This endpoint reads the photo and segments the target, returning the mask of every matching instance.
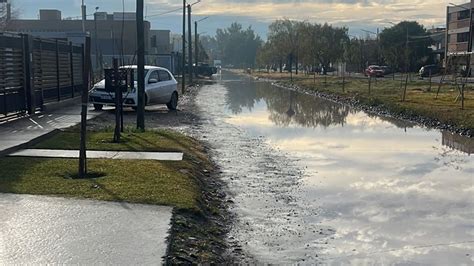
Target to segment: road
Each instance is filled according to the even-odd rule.
[[[391,118],[374,116],[333,102],[275,87],[268,83],[256,81],[248,77],[225,72],[215,78],[217,83],[203,86],[195,99],[204,122],[197,130],[201,138],[209,143],[214,150],[215,159],[222,169],[222,177],[227,184],[233,205],[232,212],[238,217],[228,238],[234,249],[243,251],[248,257],[243,261],[269,263],[386,264],[468,265],[473,263],[474,237],[473,233],[474,215],[474,158],[468,154],[473,153],[474,141]]]

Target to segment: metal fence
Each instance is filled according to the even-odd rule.
[[[23,34],[19,35],[0,33],[0,118],[19,114],[23,114],[27,112],[31,114],[42,108],[45,103],[64,100],[79,95],[82,87],[82,78],[84,55],[82,46],[74,45],[65,41],[35,38]]]

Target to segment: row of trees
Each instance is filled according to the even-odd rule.
[[[335,27],[331,25],[297,21],[286,19],[275,20],[269,27],[268,36],[266,43],[249,27],[244,29],[240,23],[234,23],[227,28],[217,30],[215,37],[203,36],[199,39],[212,59],[221,59],[225,65],[232,65],[236,67],[268,67],[279,68],[282,72],[285,66],[298,72],[298,66],[313,69],[317,68],[326,71],[337,63],[345,63],[349,71],[363,71],[369,64],[388,65],[398,71],[414,71],[424,64],[433,63],[432,53],[429,47],[432,40],[424,27],[416,22],[412,21],[405,21],[385,29],[378,35],[373,38],[357,38],[348,34],[348,29],[344,27]]]
[[[395,69],[403,71],[414,71],[421,65],[432,62],[430,46],[432,41],[425,28],[416,22],[405,21],[384,30],[374,39],[350,38],[347,27],[335,27],[331,25],[296,21],[283,19],[273,22],[269,27],[268,40],[258,52],[257,62],[260,67],[277,66],[282,71],[285,64],[288,70],[293,69],[298,73],[298,65],[310,68],[320,67],[324,71],[339,62],[344,62],[354,71],[361,71],[370,64],[388,65]]]
[[[229,28],[221,29],[217,29],[215,37],[204,36],[199,39],[213,59],[220,59],[227,65],[232,65],[236,67],[255,67],[255,60],[258,51],[261,47],[263,42],[259,36],[254,31],[251,27],[244,29],[240,23],[232,23]]]
[[[327,70],[330,64],[342,59],[344,52],[344,46],[349,40],[346,28],[339,28],[326,24],[325,25],[294,21],[286,19],[274,21],[269,27],[268,40],[260,51],[257,60],[260,65],[278,65],[281,71],[284,62],[291,66],[297,65],[312,66],[322,66],[324,70]],[[297,73],[299,68],[296,68]]]

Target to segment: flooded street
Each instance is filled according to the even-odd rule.
[[[330,265],[353,264],[470,265],[474,263],[474,149],[474,140],[420,127],[404,121],[371,115],[337,103],[275,87],[268,83],[224,72],[215,84],[204,86],[196,99],[204,119],[203,138],[213,146],[217,162],[221,167],[223,179],[227,182],[237,221],[229,237],[235,249],[240,249],[250,257],[249,261],[269,263],[318,263]]]

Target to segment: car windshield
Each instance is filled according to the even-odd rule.
[[[134,68],[121,67],[121,69],[131,69],[133,72],[134,79],[137,80],[137,70],[138,69]],[[147,74],[149,70],[147,69],[145,69],[144,76],[146,77]]]

